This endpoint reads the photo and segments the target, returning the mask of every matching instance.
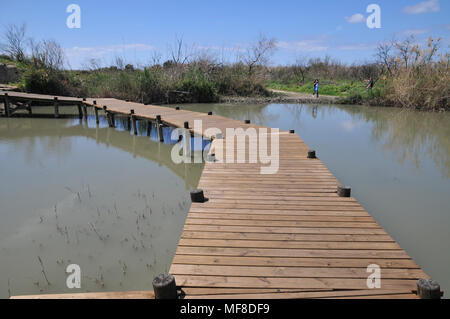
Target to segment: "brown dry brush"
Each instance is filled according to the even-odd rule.
[[[438,53],[439,51],[440,38],[436,40],[429,38],[427,45],[423,48],[416,44],[412,46],[409,40],[396,44],[399,53],[387,59],[381,79],[385,87],[384,98],[388,104],[407,108],[413,108],[429,110],[433,110],[450,109],[449,102],[450,88],[448,84],[450,79],[449,66],[450,55],[448,53],[442,54]]]

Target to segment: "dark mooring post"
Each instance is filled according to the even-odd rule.
[[[417,283],[417,294],[420,298],[421,299],[441,299],[441,293],[440,286],[436,281],[429,279],[419,279]]]
[[[250,124],[252,122],[249,120],[245,120],[245,124]]]
[[[347,186],[339,185],[337,188],[337,193],[339,197],[350,197],[351,193],[351,188]]]
[[[160,274],[154,278],[152,283],[155,297],[155,299],[177,299],[177,291],[175,279],[172,275],[168,274]]]
[[[26,107],[28,111],[29,115],[32,115],[32,101],[29,101],[26,106]]]
[[[311,159],[315,159],[316,157],[316,151],[314,150],[309,150],[307,156],[307,158]]]
[[[8,117],[10,116],[10,107],[8,93],[5,93],[4,96],[4,104],[5,112],[5,116]]]
[[[160,115],[157,115],[156,117],[156,121],[158,137],[160,142],[164,142],[163,129],[162,120]]]
[[[205,202],[205,200],[204,193],[202,189],[196,189],[190,192],[191,201],[194,203],[201,203]]]
[[[54,97],[54,114],[55,118],[58,118],[59,116],[59,107],[58,98],[56,97]]]

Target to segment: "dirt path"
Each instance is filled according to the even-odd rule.
[[[335,96],[320,96],[320,94],[318,99],[311,94],[295,92],[279,90],[272,89],[268,89],[272,92],[280,95],[285,97],[289,99],[300,100],[306,99],[309,100],[311,99],[316,100],[320,100],[326,102],[335,101],[339,97]]]

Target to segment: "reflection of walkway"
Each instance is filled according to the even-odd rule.
[[[175,276],[176,282],[187,298],[320,298],[353,297],[416,298],[414,292],[418,278],[429,278],[420,268],[376,222],[353,197],[338,197],[336,190],[339,183],[320,160],[307,158],[308,147],[296,134],[285,132],[269,133],[271,141],[262,148],[271,153],[271,142],[275,137],[279,139],[279,170],[274,174],[261,174],[260,168],[268,166],[261,163],[211,162],[206,163],[199,183],[209,201],[191,205],[172,265],[169,272]],[[132,109],[136,117],[154,121],[159,115],[164,123],[178,127],[188,126],[190,131],[212,139],[217,133],[206,129],[218,128],[223,132],[225,141],[234,137],[227,136],[225,128],[262,129],[266,128],[218,116],[157,106],[151,106],[112,99],[97,99],[96,105],[100,110],[104,105],[110,114],[130,115]],[[382,268],[381,277],[382,289],[368,289],[368,265],[377,265]],[[212,147],[221,150],[222,139],[215,138]],[[194,120],[202,120],[202,128],[192,126]],[[234,158],[237,151],[237,145],[231,149]],[[249,150],[249,143],[247,138],[244,150]],[[94,106],[93,100],[88,100],[86,104]]]
[[[86,123],[64,127],[59,123],[52,128],[39,126],[39,121],[30,120],[29,122],[24,124],[25,119],[20,119],[20,126],[16,126],[13,121],[6,127],[0,126],[0,140],[5,139],[20,139],[40,137],[54,137],[58,139],[62,137],[69,137],[80,136],[87,137],[94,140],[98,143],[118,148],[137,157],[144,158],[166,167],[179,177],[185,181],[187,189],[196,187],[198,183],[203,165],[199,164],[176,164],[172,161],[170,156],[173,145],[151,141],[146,137],[130,135],[130,132],[115,130],[110,128],[88,127]]]

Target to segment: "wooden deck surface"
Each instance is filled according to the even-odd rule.
[[[203,189],[208,200],[204,203],[192,203],[169,273],[175,276],[177,284],[185,294],[185,298],[416,298],[416,281],[421,278],[429,278],[407,254],[353,197],[347,198],[340,197],[335,193],[339,182],[320,160],[307,158],[308,147],[297,134],[280,131],[277,135],[279,139],[279,169],[277,173],[266,175],[260,174],[261,163],[240,163],[206,162],[198,187]],[[211,137],[205,130],[212,127],[221,128],[226,142],[226,128],[263,128],[220,116],[110,99],[96,99],[97,107],[107,106],[108,111],[129,114],[132,108],[138,118],[154,119],[160,114],[163,122],[173,126],[181,127],[188,120],[192,131],[193,120],[202,119],[202,129],[194,132]],[[368,289],[367,284],[368,273],[367,268],[371,263],[381,266],[381,289]],[[214,139],[213,148],[220,147],[221,140]],[[88,99],[86,103],[93,105],[93,99]],[[9,92],[11,96],[24,93]]]

